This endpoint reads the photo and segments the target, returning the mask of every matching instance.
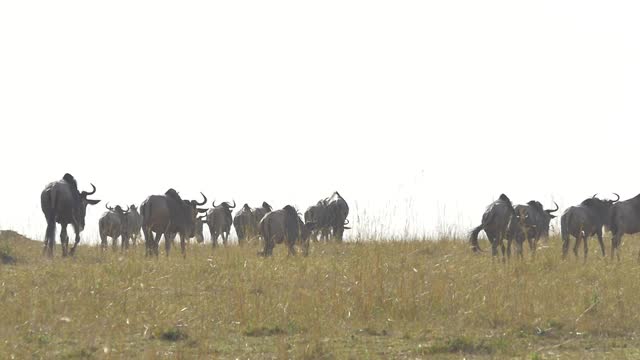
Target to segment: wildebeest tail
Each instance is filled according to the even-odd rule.
[[[616,221],[615,221],[617,217],[617,207],[613,206],[611,210],[610,216],[608,220],[608,226],[613,235],[617,234],[618,230],[618,226]]]
[[[483,251],[482,250],[479,246],[478,238],[480,231],[482,231],[484,227],[483,223],[477,227],[473,229],[470,235],[470,241],[472,248],[473,252]]]
[[[566,213],[561,216],[561,237],[563,241],[564,242],[568,241],[569,235],[569,218],[571,215],[570,211],[569,213]]]

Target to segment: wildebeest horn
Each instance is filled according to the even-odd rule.
[[[345,219],[345,221],[343,225],[348,225],[349,224],[349,220],[347,219]]]
[[[111,211],[114,211],[113,207],[111,207],[110,208],[109,203],[108,201],[105,205],[106,208]]]
[[[551,213],[555,212],[559,210],[559,208],[558,204],[554,201],[554,203],[556,207],[556,209],[554,210],[547,210],[547,213]]]
[[[597,194],[597,193],[593,195],[592,198],[596,198]]]
[[[619,201],[620,197],[617,193],[612,193],[617,196],[617,199],[615,200],[612,201],[615,202]]]
[[[215,203],[215,199],[214,199],[211,206],[214,208],[216,207]]]
[[[201,192],[201,196],[202,195],[204,199],[203,202],[199,203],[197,202],[195,203],[199,206],[205,205],[207,201],[207,197]]]
[[[93,189],[92,192],[88,192],[84,191],[85,195],[92,195],[96,192],[96,188],[94,184],[93,186],[92,182],[90,185],[91,185]]]
[[[235,200],[231,200],[233,201],[233,206],[229,207],[231,208],[232,208],[232,209],[236,207],[236,203]]]
[[[128,214],[130,211],[130,206],[127,206],[127,209],[123,211],[123,214]]]

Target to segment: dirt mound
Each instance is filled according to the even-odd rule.
[[[29,242],[33,243],[38,241],[36,241],[32,240],[22,235],[15,231],[11,230],[0,230],[0,241],[21,242]]]

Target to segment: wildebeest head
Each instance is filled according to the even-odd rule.
[[[595,194],[590,198],[583,200],[580,205],[591,209],[597,213],[600,218],[604,221],[605,225],[608,225],[610,214],[611,209],[613,205],[619,201],[620,197],[618,194],[614,193],[618,199],[613,200],[609,199],[601,199],[597,197],[597,194]]]
[[[96,191],[96,187],[91,183],[92,188],[92,192],[83,191],[78,194],[78,201],[76,201],[74,208],[74,212],[73,216],[77,222],[80,229],[78,230],[82,231],[85,227],[85,223],[86,209],[87,205],[93,205],[98,204],[101,200],[88,199],[88,195],[93,195]]]
[[[224,202],[220,203],[217,207],[215,204],[215,199],[212,204],[213,209],[214,208],[218,207],[222,207],[230,211],[236,207],[236,203],[234,199],[233,201],[233,205],[232,205],[228,202]]]
[[[272,208],[270,204],[269,204],[265,201],[263,201],[262,206],[262,208],[266,210],[268,212],[272,211]]]

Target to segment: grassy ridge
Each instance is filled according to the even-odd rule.
[[[596,255],[596,244],[586,265],[576,260],[560,261],[560,240],[552,238],[533,261],[525,251],[525,261],[493,262],[488,254],[473,255],[465,242],[456,241],[343,244],[313,244],[310,257],[288,257],[284,247],[278,246],[272,259],[256,257],[257,247],[220,249],[191,245],[185,260],[175,251],[169,258],[145,259],[141,247],[127,253],[100,252],[96,247],[81,247],[75,259],[61,259],[58,246],[54,261],[42,259],[40,245],[6,232],[0,239],[0,245],[16,259],[16,265],[0,265],[0,357],[73,358],[184,358],[196,355],[206,358],[382,358],[479,357],[571,358],[640,357],[640,341],[635,338],[640,325],[640,289],[637,239],[626,238],[621,263],[606,261]]]

